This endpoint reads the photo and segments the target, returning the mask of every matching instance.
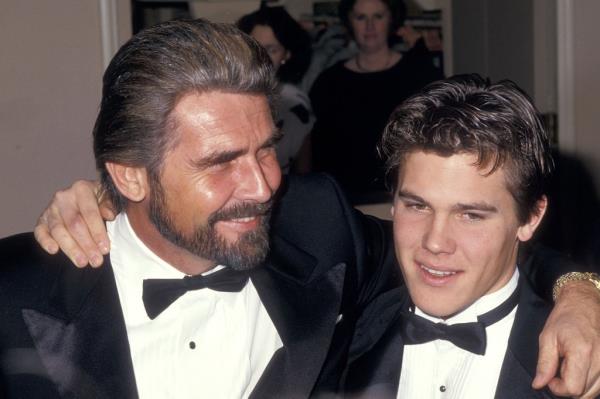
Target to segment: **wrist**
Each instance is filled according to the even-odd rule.
[[[559,297],[566,291],[583,291],[581,290],[592,291],[600,298],[600,276],[595,273],[572,272],[562,275],[555,283],[553,289],[553,300],[556,302]]]

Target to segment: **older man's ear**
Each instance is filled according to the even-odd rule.
[[[105,165],[116,187],[122,195],[132,202],[140,202],[144,200],[150,192],[149,189],[148,175],[146,169],[143,167],[133,167],[107,161]]]

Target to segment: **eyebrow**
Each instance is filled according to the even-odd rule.
[[[193,162],[194,166],[199,169],[203,169],[208,167],[217,165],[229,162],[243,155],[247,151],[243,150],[236,150],[234,151],[227,151],[215,152]]]
[[[214,152],[193,162],[195,167],[201,169],[229,162],[245,154],[248,151],[245,149],[241,149],[239,150]],[[263,149],[273,147],[280,141],[283,136],[281,132],[278,129],[273,131],[267,140],[260,145],[259,149]]]
[[[419,202],[427,204],[427,201],[426,201],[421,197],[417,195],[407,191],[403,190],[398,190],[398,191],[397,195],[399,199],[404,200],[409,200],[417,202]]]
[[[283,134],[282,134],[280,129],[277,128],[273,130],[273,131],[269,138],[258,148],[262,149],[272,147],[273,147],[283,138]]]
[[[461,203],[457,204],[453,207],[455,210],[463,212],[468,211],[476,211],[490,213],[497,213],[498,209],[494,206],[488,203],[484,202],[476,202],[472,203],[468,203],[464,204]]]
[[[491,213],[498,213],[498,208],[486,202],[473,202],[471,203],[458,203],[452,206],[452,210],[462,212],[469,211],[475,211]],[[415,194],[405,190],[399,190],[397,195],[400,200],[407,201],[405,200],[412,201],[422,203],[429,206],[430,204],[425,200],[421,197]]]

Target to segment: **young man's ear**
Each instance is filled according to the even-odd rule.
[[[541,222],[544,216],[547,209],[548,203],[548,199],[544,194],[541,199],[537,201],[536,206],[536,211],[531,215],[529,220],[523,225],[519,227],[517,234],[519,240],[523,242],[527,241],[531,238]]]
[[[145,167],[133,167],[111,162],[106,162],[105,165],[116,187],[122,195],[132,202],[140,202],[145,199],[149,192],[148,176]]]

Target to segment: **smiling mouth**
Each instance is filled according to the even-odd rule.
[[[220,220],[217,223],[229,230],[232,230],[240,232],[247,232],[255,230],[265,223],[263,219],[266,215],[251,215],[253,216],[234,217],[226,219]]]
[[[419,267],[423,270],[424,270],[428,273],[433,275],[437,277],[446,277],[455,275],[457,272],[450,271],[446,271],[433,269],[424,265],[420,263],[418,263]]]
[[[246,223],[251,222],[257,219],[257,216],[250,216],[252,217],[234,218],[233,218],[229,220],[230,222],[239,223]]]

